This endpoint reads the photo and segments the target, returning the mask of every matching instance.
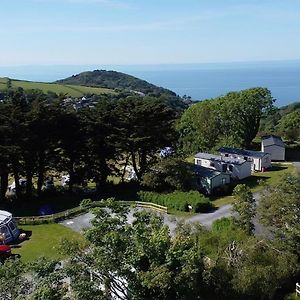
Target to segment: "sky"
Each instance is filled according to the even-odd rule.
[[[115,65],[211,63],[226,62],[282,60],[300,60],[300,1],[295,0],[102,0],[0,0],[0,66],[51,65],[87,65],[96,64]]]

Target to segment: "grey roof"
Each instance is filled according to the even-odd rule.
[[[263,136],[262,139],[262,143],[265,147],[267,146],[276,145],[284,148],[285,146],[285,145],[282,140],[281,137],[273,135],[269,135],[267,136]]]
[[[193,169],[192,167],[194,173],[202,177],[213,178],[220,175],[230,176],[231,175],[227,174],[217,171],[213,169],[203,167],[195,164],[194,166],[193,164]]]
[[[239,155],[247,157],[250,157],[261,158],[268,154],[269,153],[264,152],[249,150],[240,149],[236,148],[222,147],[218,150],[221,153],[226,153]]]
[[[6,211],[0,210],[0,224],[2,223],[6,223],[8,221],[12,218],[12,214]]]
[[[207,153],[202,153],[200,152],[195,155],[195,158],[205,159],[213,161],[217,161],[224,162],[231,164],[240,165],[246,162],[246,160],[242,159],[226,157],[224,157],[220,155],[216,155]]]

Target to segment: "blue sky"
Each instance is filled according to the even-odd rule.
[[[70,65],[105,64],[167,64],[248,61],[277,60],[289,60],[300,59],[300,1],[296,0],[155,0],[1,0],[0,13],[0,66],[19,65],[45,65],[58,64]]]

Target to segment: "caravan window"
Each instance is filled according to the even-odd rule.
[[[15,222],[10,222],[8,225],[11,231],[13,231],[17,228],[16,227],[14,223]]]
[[[229,165],[229,166],[228,168],[231,173],[233,170],[233,165]]]

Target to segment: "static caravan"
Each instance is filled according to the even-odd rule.
[[[223,147],[219,149],[220,154],[225,157],[244,159],[250,161],[251,163],[251,167],[252,171],[258,171],[262,172],[271,167],[271,154],[264,152],[249,150],[239,149],[235,148]]]
[[[203,167],[208,168],[222,172],[230,175],[232,179],[236,180],[240,180],[251,176],[251,162],[244,159],[225,157],[220,155],[216,155],[205,153],[197,153],[194,158],[195,164]]]
[[[230,175],[225,173],[221,172],[211,169],[203,167],[198,165],[194,165],[193,171],[195,175],[196,179],[196,185],[198,189],[202,190],[207,194],[209,195],[213,193],[214,189],[225,185],[230,183]]]
[[[6,211],[0,210],[0,233],[1,239],[0,243],[8,244],[19,238],[20,233],[14,220],[11,213],[10,213]]]

